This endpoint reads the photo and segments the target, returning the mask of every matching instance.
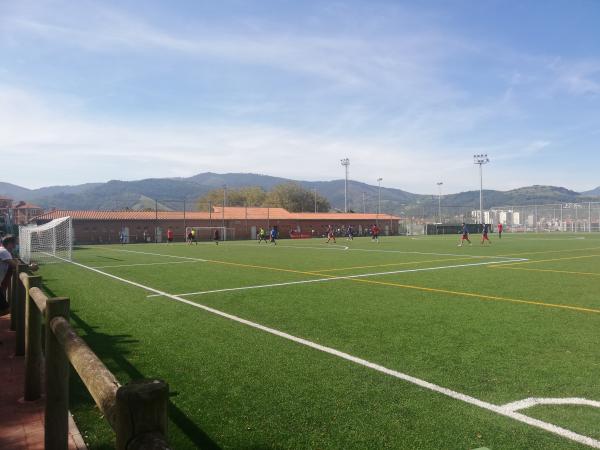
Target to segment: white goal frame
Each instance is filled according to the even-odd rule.
[[[230,227],[214,226],[205,227],[186,227],[185,234],[185,238],[187,242],[187,237],[191,230],[195,230],[195,237],[196,241],[213,241],[214,231],[219,229],[219,236],[221,241],[235,240],[235,228]]]
[[[73,241],[73,230],[71,217],[65,217],[63,218],[55,219],[43,225],[28,225],[19,227],[19,256],[27,264],[34,263],[50,263],[72,261]]]

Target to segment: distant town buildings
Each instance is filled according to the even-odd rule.
[[[11,198],[0,196],[0,232],[9,233],[14,232],[13,227],[27,224],[35,217],[45,213],[42,207],[23,201],[16,202]]]

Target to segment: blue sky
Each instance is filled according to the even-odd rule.
[[[103,1],[0,1],[0,152],[10,164],[0,180],[30,187],[122,179],[187,176],[200,172],[252,172],[310,180],[342,178],[340,158],[349,157],[351,178],[373,184],[382,176],[384,185],[421,193],[436,192],[435,182],[443,180],[445,193],[478,188],[478,174],[472,160],[473,153],[488,153],[492,161],[485,169],[485,187],[505,189],[534,184],[554,184],[582,191],[600,185],[600,26],[600,1],[426,1],[422,2],[374,1]]]

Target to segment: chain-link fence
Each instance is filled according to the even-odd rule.
[[[402,219],[400,229],[400,233],[409,235],[420,234],[447,234],[451,232],[451,227],[462,223],[473,224],[487,223],[492,225],[503,224],[506,232],[547,232],[551,231],[574,232],[600,232],[600,202],[582,202],[580,203],[565,203],[530,205],[513,205],[499,206],[484,209],[482,218],[479,209],[469,206],[442,206],[436,209],[414,206],[406,207],[400,215]]]
[[[584,203],[570,203],[535,205],[494,207],[484,213],[489,213],[489,223],[502,223],[507,226],[507,231],[520,232],[560,231],[567,232],[600,232],[600,202],[586,202]]]

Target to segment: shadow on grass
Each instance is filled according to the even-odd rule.
[[[104,361],[111,359],[132,380],[148,378],[128,361],[125,355],[129,352],[122,346],[139,342],[128,335],[110,335],[102,333],[96,331],[96,327],[91,326],[72,310],[71,319],[75,325],[86,333],[84,340],[94,351],[99,358]],[[181,410],[169,399],[168,413],[171,420],[188,438],[194,444],[196,448],[212,450],[217,450],[221,448]],[[90,395],[78,376],[73,376],[71,400],[73,406],[89,405]],[[45,285],[45,289],[51,297],[57,296]],[[104,445],[95,448],[105,448]],[[171,392],[172,396],[177,394]]]

